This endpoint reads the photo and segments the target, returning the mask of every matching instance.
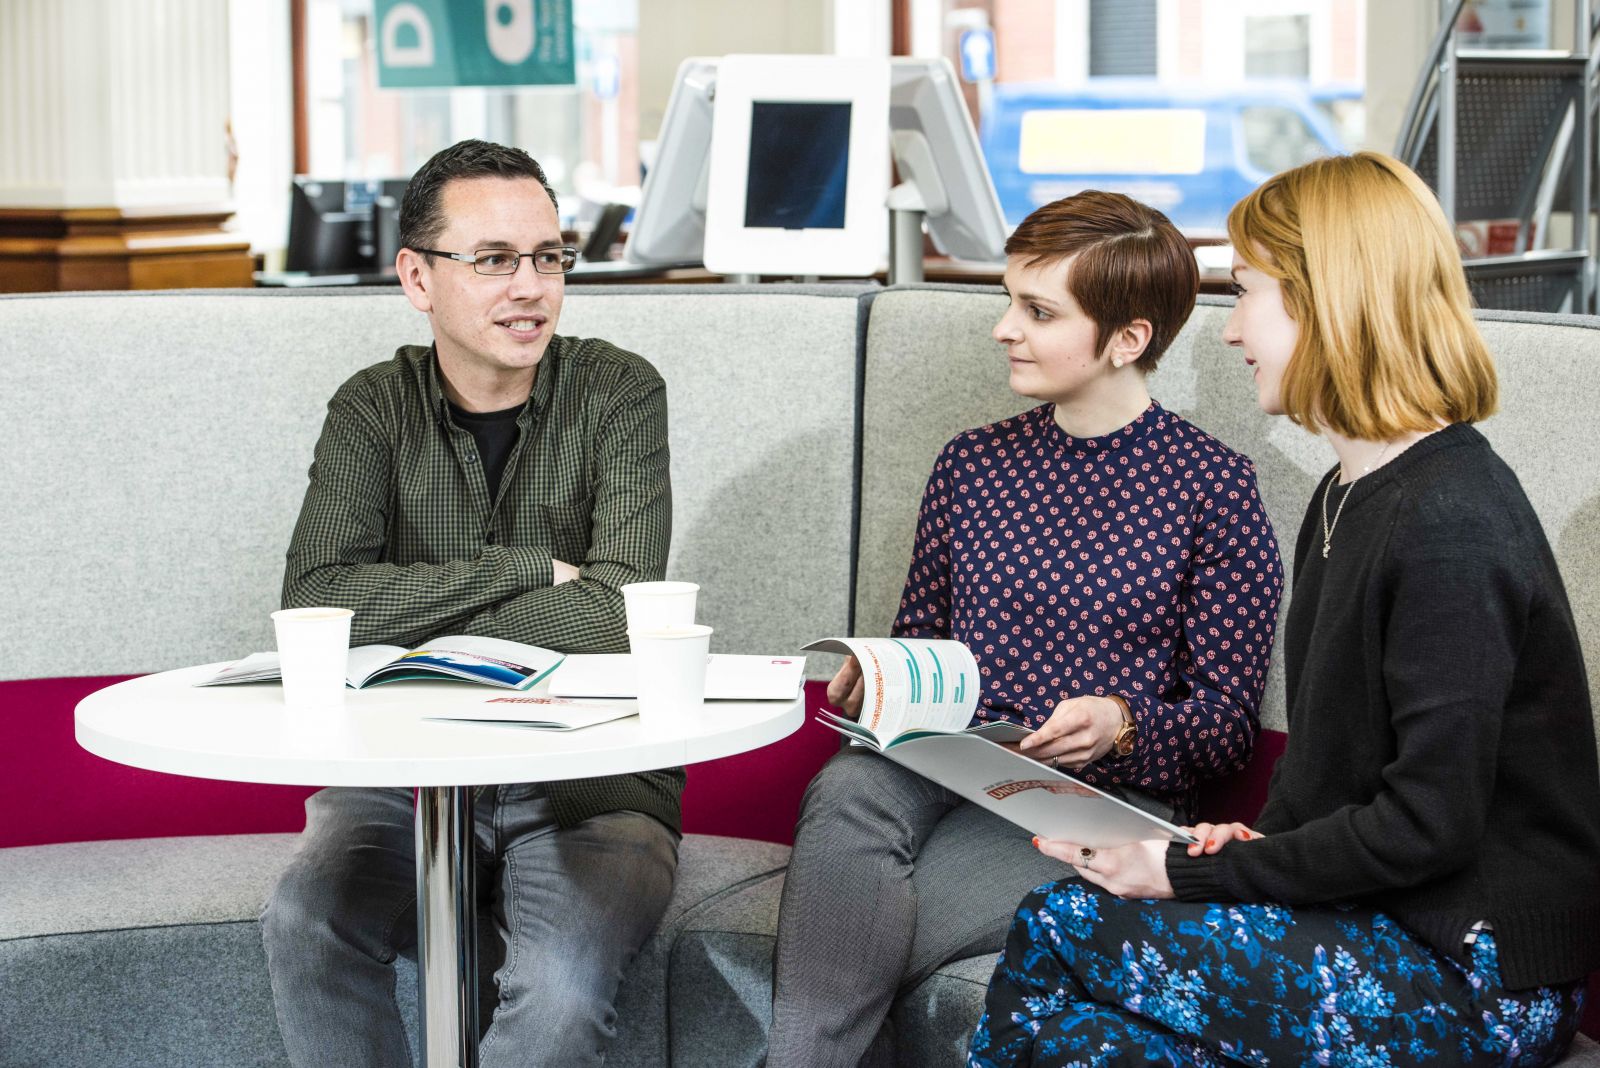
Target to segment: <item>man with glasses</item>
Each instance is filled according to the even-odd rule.
[[[430,319],[432,346],[402,346],[392,359],[357,373],[334,394],[310,470],[308,489],[288,553],[283,606],[330,605],[353,609],[352,643],[414,644],[446,632],[494,636],[575,653],[627,650],[620,585],[663,578],[671,529],[665,386],[650,364],[603,341],[555,335],[574,249],[562,244],[555,199],[539,165],[522,150],[467,140],[437,154],[411,179],[401,207],[397,268],[407,299]],[[680,833],[681,769],[604,778],[478,788],[474,801],[478,885],[504,943],[505,959],[496,976],[499,999],[481,1046],[481,1065],[599,1065],[615,1031],[613,1001],[622,973],[661,917],[671,892]],[[391,1067],[412,1063],[394,994],[393,960],[416,937],[413,799],[409,789],[336,788],[312,796],[301,845],[261,918],[279,1024],[292,1064]]]

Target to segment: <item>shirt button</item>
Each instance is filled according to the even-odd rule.
[[[486,544],[494,544],[496,541],[496,533],[492,530],[485,533],[485,540]]]
[[[465,462],[469,464],[474,464],[478,462],[478,457],[476,453],[468,453],[465,457]]]

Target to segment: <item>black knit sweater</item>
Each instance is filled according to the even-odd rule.
[[[1175,893],[1183,900],[1279,901],[1293,906],[1350,901],[1385,911],[1440,951],[1464,960],[1463,937],[1474,922],[1487,919],[1495,931],[1504,980],[1511,989],[1575,980],[1600,967],[1600,784],[1590,698],[1576,628],[1552,552],[1517,478],[1473,427],[1456,424],[1426,438],[1352,487],[1323,558],[1321,483],[1300,531],[1285,646],[1289,739],[1257,826],[1266,838],[1228,844],[1215,855],[1191,858],[1180,844],[1170,849],[1166,865]],[[1345,487],[1333,487],[1329,515],[1336,509]]]

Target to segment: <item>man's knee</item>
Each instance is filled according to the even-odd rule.
[[[346,945],[378,959],[387,960],[414,937],[414,878],[396,880],[362,869],[356,850],[331,860],[320,850],[302,850],[286,868],[268,897],[260,918],[263,942],[270,958],[288,959],[291,954],[304,955],[317,946]]]
[[[613,962],[580,955],[560,968],[542,968],[522,975],[522,981],[507,991],[503,1001],[515,1001],[532,1009],[557,1033],[575,1030],[609,1034],[615,1027],[614,999],[621,980]]]
[[[328,920],[325,890],[319,888],[297,859],[282,874],[268,897],[260,917],[262,937],[270,959],[290,959],[296,955],[296,949],[326,933]]]
[[[667,827],[655,818],[635,811],[622,810],[592,817],[581,826],[586,834],[603,842],[610,853],[629,866],[642,862],[652,869],[663,870],[670,877],[675,868],[681,835]]]
[[[615,980],[600,969],[584,969],[581,962],[569,967],[542,970],[502,989],[500,1002],[494,1013],[494,1023],[483,1048],[487,1060],[490,1050],[503,1044],[520,1049],[531,1064],[599,1064],[616,1033]]]

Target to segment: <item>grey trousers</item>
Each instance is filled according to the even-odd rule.
[[[613,1001],[624,970],[654,930],[669,901],[676,867],[679,836],[653,818],[634,812],[611,812],[562,830],[537,784],[482,787],[475,797],[475,848],[480,906],[489,910],[505,948],[504,962],[495,975],[499,1001],[479,1047],[482,1067],[600,1065],[616,1029]],[[409,789],[338,788],[322,790],[307,801],[307,826],[294,858],[267,903],[261,925],[278,1020],[291,1063],[301,1068],[330,1065],[399,1068],[413,1063],[395,996],[393,960],[416,940],[413,796]]]
[[[1036,886],[1075,875],[1073,868],[1037,852],[1028,832],[868,749],[851,747],[834,756],[811,783],[804,798],[781,901],[774,965],[774,1002],[766,1068],[856,1068],[881,1027],[899,990],[912,988],[949,960],[1000,951],[1020,899]],[[1161,803],[1129,796],[1129,801],[1161,812]]]

